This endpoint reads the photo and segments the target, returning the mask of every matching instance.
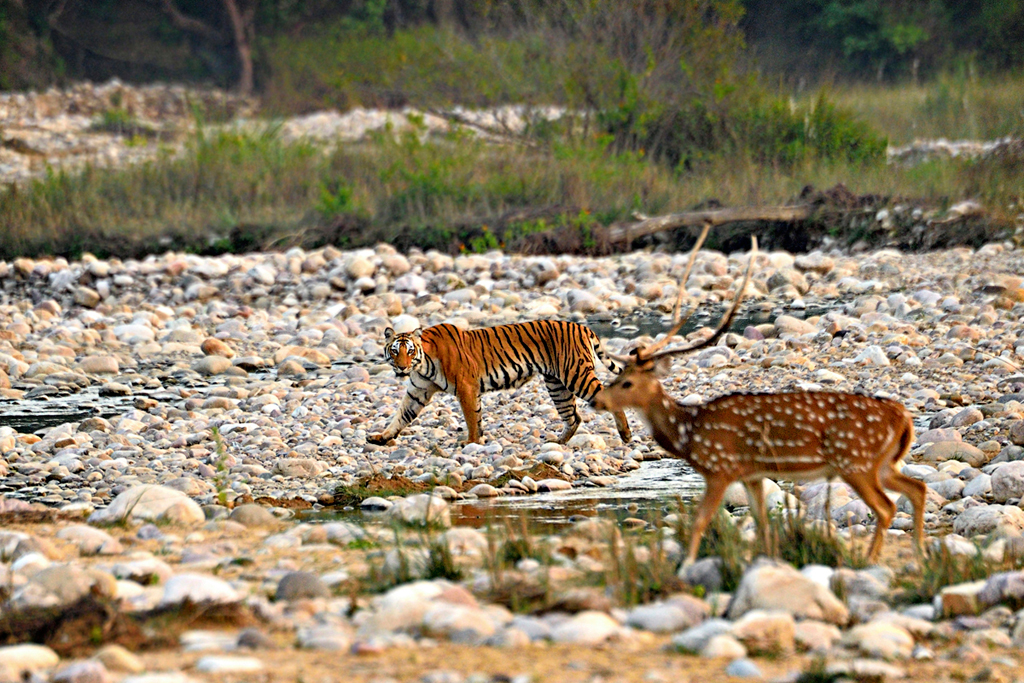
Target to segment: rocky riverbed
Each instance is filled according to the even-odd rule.
[[[391,447],[370,447],[364,437],[386,425],[401,398],[401,384],[382,360],[382,330],[448,322],[472,326],[554,317],[601,322],[616,332],[604,344],[616,353],[649,339],[628,328],[636,316],[655,320],[671,311],[686,254],[637,253],[600,259],[398,253],[386,245],[358,252],[323,250],[202,257],[170,253],[139,261],[46,259],[0,262],[0,398],[44,415],[49,402],[83,409],[69,421],[39,428],[0,426],[0,475],[5,639],[47,643],[0,648],[0,670],[68,681],[221,679],[480,680],[677,680],[684,672],[716,680],[735,675],[790,680],[815,661],[852,677],[942,676],[1012,680],[1024,635],[1021,573],[1011,568],[1024,549],[1024,422],[1023,251],[993,243],[976,251],[758,254],[744,309],[752,321],[716,346],[677,361],[664,384],[680,400],[699,402],[731,391],[804,389],[858,391],[897,397],[913,412],[919,430],[905,472],[928,483],[927,532],[958,563],[991,562],[992,576],[908,603],[899,578],[922,567],[909,543],[910,507],[900,499],[881,566],[859,570],[754,563],[730,596],[718,564],[709,559],[679,573],[687,583],[636,606],[592,578],[619,576],[623,541],[653,525],[624,504],[615,515],[576,519],[531,541],[544,552],[522,552],[499,572],[495,558],[514,530],[449,526],[463,501],[512,498],[545,491],[611,486],[662,455],[633,415],[634,442],[621,445],[610,417],[581,406],[585,423],[566,447],[550,443],[562,426],[541,382],[483,398],[485,445],[460,445],[461,412],[452,397],[438,397]],[[841,535],[856,542],[874,525],[866,506],[842,484],[782,484],[769,492],[769,505],[800,505],[812,520],[829,511]],[[686,300],[713,318],[737,284],[750,256],[703,251],[686,286]],[[644,567],[660,552],[675,574],[680,543],[668,533],[658,549],[632,548]],[[743,535],[753,535],[741,490],[726,501]],[[439,538],[448,549],[446,570],[430,546]],[[98,625],[73,615],[106,614]]]

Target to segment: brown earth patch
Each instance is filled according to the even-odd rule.
[[[418,482],[397,474],[388,477],[378,473],[358,480],[353,486],[339,486],[334,492],[334,505],[339,507],[348,506],[357,506],[366,498],[373,496],[385,497],[392,496],[404,496],[412,493],[423,492],[433,487],[422,482]]]
[[[240,603],[221,604],[185,602],[176,606],[138,613],[125,613],[115,601],[94,595],[89,595],[70,605],[9,611],[0,616],[0,644],[37,643],[48,646],[63,658],[88,657],[103,645],[118,644],[132,651],[175,648],[182,633],[188,630],[238,628],[259,625],[259,621],[248,608]]]
[[[90,655],[99,645],[117,643],[132,651],[147,647],[150,641],[141,628],[132,618],[120,610],[114,602],[90,595],[69,606],[35,608],[6,612],[0,616],[0,642],[7,644],[31,642],[47,645],[63,658]]]
[[[297,510],[303,510],[312,508],[312,503],[301,498],[295,498],[285,499],[262,496],[252,500],[257,504],[265,506],[278,507]]]

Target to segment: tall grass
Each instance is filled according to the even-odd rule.
[[[1019,76],[1009,76],[978,78],[963,73],[942,75],[933,81],[917,85],[906,83],[897,85],[853,84],[831,90],[830,95],[836,103],[848,109],[889,137],[893,145],[905,145],[917,139],[945,138],[950,139],[993,139],[1005,136],[1024,137],[1024,80]]]
[[[300,37],[280,36],[266,42],[262,49],[267,71],[264,98],[271,112],[279,114],[310,111],[324,108],[393,107],[414,103],[420,106],[446,105],[485,106],[501,103],[554,104],[564,102],[565,73],[550,56],[551,46],[539,32],[513,38],[483,34],[472,38],[461,32],[428,26],[396,31],[386,39],[372,32],[360,33],[337,26],[321,34]]]
[[[272,127],[262,132],[199,133],[179,156],[167,154],[151,162],[119,170],[88,168],[81,173],[55,172],[26,186],[0,190],[0,258],[42,254],[134,256],[170,248],[207,252],[258,248],[268,243],[335,243],[344,248],[396,238],[402,247],[416,244],[453,250],[498,246],[539,224],[521,224],[480,242],[481,229],[512,210],[550,209],[570,223],[585,215],[588,225],[605,225],[640,211],[650,215],[687,209],[712,197],[725,205],[778,204],[794,200],[808,183],[822,189],[841,182],[856,193],[879,193],[940,207],[967,197],[980,200],[997,213],[1022,200],[1021,162],[935,162],[909,168],[811,157],[784,165],[759,162],[741,153],[713,159],[690,171],[673,170],[633,152],[614,153],[603,136],[529,146],[495,145],[458,133],[427,142],[417,131],[395,137],[384,133],[363,144],[341,147],[328,154],[306,143],[285,144]]]

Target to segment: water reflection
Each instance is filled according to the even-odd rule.
[[[641,467],[630,474],[618,477],[612,485],[607,487],[577,486],[570,490],[537,494],[472,500],[457,503],[452,508],[452,524],[480,528],[489,525],[504,526],[506,522],[517,525],[524,515],[531,530],[538,533],[552,532],[571,524],[581,517],[606,516],[624,517],[629,516],[652,519],[676,510],[678,499],[688,500],[703,493],[703,478],[680,460],[664,459],[641,463]]]

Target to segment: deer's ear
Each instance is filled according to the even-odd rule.
[[[653,372],[657,377],[662,378],[666,377],[671,370],[672,360],[672,356],[667,356],[661,358],[654,362]]]
[[[389,343],[394,336],[394,332],[393,328],[389,327],[385,329],[384,334],[385,343]]]

